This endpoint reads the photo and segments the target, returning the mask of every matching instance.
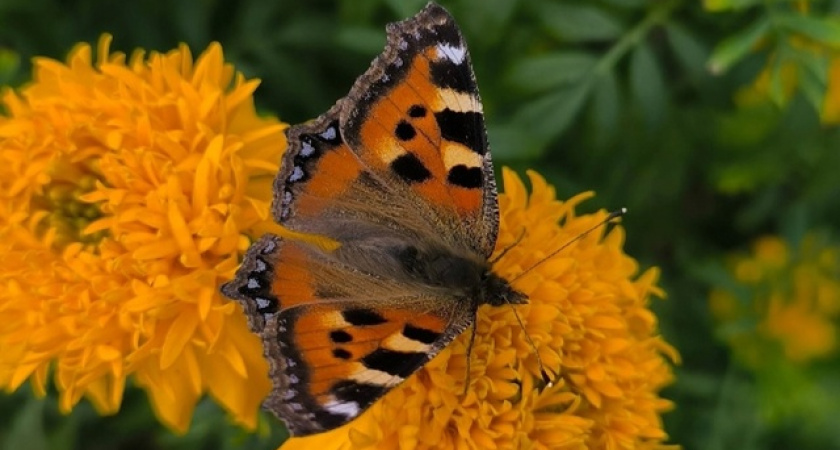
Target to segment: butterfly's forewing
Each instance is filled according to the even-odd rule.
[[[441,7],[430,4],[414,18],[388,26],[388,45],[368,71],[357,80],[349,95],[317,120],[288,129],[289,144],[276,183],[275,219],[292,229],[328,234],[332,231],[319,227],[335,218],[343,220],[354,219],[395,229],[410,238],[437,238],[445,245],[486,257],[492,252],[497,234],[498,214],[495,184],[479,97],[466,46],[451,16]]]
[[[369,168],[390,182],[409,186],[416,202],[434,206],[449,229],[462,233],[472,251],[486,257],[492,252],[497,233],[498,215],[495,184],[479,95],[466,45],[452,17],[438,5],[430,4],[412,19],[389,25],[386,49],[373,63],[370,69],[358,79],[350,94],[342,103],[341,121],[343,138]]]

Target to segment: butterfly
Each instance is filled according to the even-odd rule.
[[[477,86],[465,42],[452,16],[443,8],[430,2],[417,16],[387,26],[387,46],[355,84],[347,96],[318,118],[287,130],[288,146],[274,184],[273,218],[288,231],[285,236],[265,235],[249,248],[234,280],[222,286],[222,292],[242,304],[252,330],[262,338],[274,388],[264,405],[285,422],[292,435],[308,435],[333,429],[353,420],[391,389],[400,384],[475,323],[479,305],[524,304],[526,297],[493,271],[490,259],[498,236],[499,216],[496,185]]]

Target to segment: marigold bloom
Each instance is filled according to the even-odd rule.
[[[655,317],[648,308],[648,297],[665,295],[655,284],[659,270],[651,269],[637,277],[638,263],[621,251],[624,235],[621,227],[614,227],[605,237],[603,227],[574,242],[534,270],[517,279],[518,274],[605,218],[606,212],[577,216],[574,207],[593,195],[587,192],[564,202],[556,200],[553,188],[534,172],[528,174],[534,189],[529,196],[522,181],[512,171],[504,170],[505,193],[500,195],[501,227],[496,252],[512,245],[525,230],[524,237],[496,264],[495,270],[531,299],[529,304],[515,307],[525,325],[522,330],[512,308],[483,306],[479,311],[467,392],[463,398],[469,332],[464,334],[406,382],[393,390],[356,420],[331,432],[289,440],[282,449],[511,448],[551,448],[574,449],[601,448],[658,448],[666,437],[659,415],[670,408],[670,402],[659,397],[657,392],[673,379],[666,356],[676,360],[676,352],[657,334]],[[546,368],[558,375],[555,386],[545,387],[534,350],[525,336],[531,337]]]
[[[838,350],[838,324],[840,320],[840,282],[837,277],[840,270],[840,248],[822,242],[814,233],[805,236],[798,248],[793,249],[781,238],[773,236],[764,237],[756,241],[751,254],[733,256],[730,266],[738,288],[717,288],[710,294],[711,309],[724,331],[723,335],[741,361],[750,368],[773,367],[780,359],[801,364],[836,354]]]
[[[48,59],[36,59],[33,81],[18,92],[7,90],[2,97],[6,115],[0,115],[0,269],[0,386],[11,392],[28,379],[38,393],[44,394],[49,371],[53,370],[63,412],[71,409],[84,395],[104,414],[118,410],[128,375],[147,391],[161,421],[179,431],[186,431],[197,399],[208,392],[242,424],[254,428],[259,403],[269,389],[267,369],[258,340],[249,331],[238,306],[221,298],[216,286],[232,277],[239,255],[249,244],[242,233],[260,234],[268,215],[273,178],[285,141],[281,122],[256,116],[251,95],[259,82],[245,79],[224,62],[221,46],[213,43],[195,62],[185,45],[165,54],[136,52],[127,62],[123,54],[109,52],[110,35],[101,37],[95,62],[89,45],[79,45],[70,54],[66,64]]]

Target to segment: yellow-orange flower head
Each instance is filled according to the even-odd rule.
[[[756,241],[750,254],[735,255],[730,262],[734,280],[738,285],[737,289],[718,288],[712,291],[710,298],[712,312],[721,325],[721,333],[742,363],[752,369],[772,368],[781,361],[804,365],[815,360],[827,358],[838,354],[838,324],[840,320],[840,282],[837,277],[840,270],[840,249],[825,242],[817,234],[807,234],[798,247],[791,249],[787,242],[776,236],[766,236]]]
[[[514,282],[514,287],[529,296],[529,304],[515,307],[525,326],[521,328],[512,308],[483,306],[478,312],[476,340],[472,351],[469,378],[466,374],[468,333],[464,334],[411,378],[385,396],[358,419],[334,431],[288,441],[282,449],[545,449],[615,449],[662,448],[665,437],[660,416],[671,404],[657,395],[673,378],[666,356],[676,360],[676,352],[657,335],[656,319],[648,307],[649,297],[665,295],[655,284],[659,272],[653,268],[636,277],[639,265],[622,251],[624,235],[619,226],[603,237],[603,228],[572,241],[577,236],[606,218],[607,212],[577,216],[574,207],[593,194],[587,192],[564,202],[555,199],[554,189],[535,173],[528,173],[533,187],[531,195],[517,176],[507,169],[504,173],[505,193],[500,195],[501,225],[497,254],[524,236],[496,264],[493,270],[510,280],[563,245],[573,241],[569,246]],[[557,382],[550,388],[542,381],[536,355],[525,334],[533,340],[545,368],[557,375]],[[464,397],[464,380],[470,380]]]
[[[123,54],[109,52],[110,36],[101,38],[96,62],[89,45],[78,45],[64,63],[48,59],[36,59],[33,82],[17,92],[8,89],[1,100],[6,112],[0,116],[0,270],[0,386],[13,391],[28,379],[41,394],[52,366],[62,409],[68,411],[85,395],[104,414],[118,410],[127,376],[131,375],[149,394],[160,420],[178,431],[186,431],[196,401],[207,391],[241,423],[254,427],[260,400],[269,389],[260,344],[249,332],[238,306],[221,298],[216,287],[233,275],[239,254],[248,246],[242,232],[258,235],[268,213],[273,176],[285,144],[283,125],[274,119],[257,117],[251,100],[256,80],[246,80],[224,61],[220,45],[212,44],[195,62],[185,45],[166,54],[137,52],[127,61]]]

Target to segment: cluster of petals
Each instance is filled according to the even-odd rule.
[[[29,380],[35,391],[43,395],[50,377],[55,380],[62,410],[69,411],[84,396],[103,414],[118,411],[127,379],[145,389],[160,420],[177,431],[187,431],[196,401],[209,392],[241,425],[255,427],[260,402],[270,387],[259,342],[248,330],[240,308],[218,294],[218,286],[232,276],[251,235],[259,235],[270,220],[271,184],[285,145],[284,123],[256,115],[252,95],[259,82],[246,79],[225,62],[220,45],[212,44],[195,61],[185,45],[167,53],[136,52],[130,57],[109,51],[110,36],[101,37],[95,58],[89,44],[78,45],[64,62],[43,58],[35,60],[32,82],[18,90],[7,89],[2,96],[3,113],[0,119],[0,274],[0,386],[11,392]]]

